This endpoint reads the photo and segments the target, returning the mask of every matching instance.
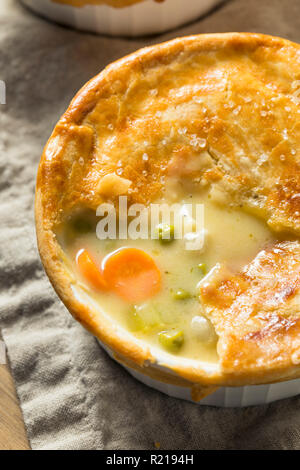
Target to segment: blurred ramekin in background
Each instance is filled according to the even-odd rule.
[[[186,1],[182,0],[21,0],[26,6],[45,17],[62,24],[68,25],[75,28],[87,31],[114,36],[127,36],[132,37],[160,33],[177,27],[183,24],[196,19],[224,0],[190,0]]]

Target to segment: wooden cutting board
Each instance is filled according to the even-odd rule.
[[[26,435],[23,419],[16,393],[12,377],[11,376],[8,365],[0,365],[0,450],[29,450],[30,448]]]

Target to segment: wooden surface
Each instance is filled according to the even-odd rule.
[[[0,450],[25,450],[30,448],[26,435],[22,415],[16,395],[14,384],[8,367],[7,365],[0,365]]]

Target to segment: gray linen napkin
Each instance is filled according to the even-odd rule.
[[[197,22],[163,36],[133,40],[103,37],[76,32],[50,23],[32,14],[13,0],[1,0],[0,13],[0,78],[7,83],[7,104],[0,107],[0,323],[23,412],[29,440],[33,449],[154,449],[154,442],[160,442],[163,449],[300,449],[300,397],[265,406],[245,409],[219,409],[196,405],[170,398],[137,382],[99,348],[94,338],[73,320],[54,293],[42,269],[36,248],[33,212],[35,177],[40,154],[53,126],[79,87],[111,61],[142,46],[185,34],[222,31],[256,31],[282,36],[300,42],[299,0],[232,0]]]

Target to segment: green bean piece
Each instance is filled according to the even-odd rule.
[[[158,334],[158,338],[160,343],[164,348],[170,352],[175,353],[179,351],[183,345],[184,341],[184,335],[183,331],[179,330],[170,330],[166,331],[162,331]]]
[[[116,241],[112,239],[108,239],[104,240],[104,249],[107,251],[114,250],[116,247]]]
[[[177,300],[185,300],[191,298],[191,293],[183,289],[179,289],[172,293],[174,299]]]
[[[174,225],[164,224],[159,224],[156,229],[158,234],[158,237],[161,243],[169,243],[174,240]]]
[[[204,276],[207,272],[207,267],[205,263],[199,263],[198,266],[199,269],[202,273]]]
[[[91,231],[93,227],[91,222],[85,218],[81,216],[79,216],[71,220],[71,226],[74,231],[78,233],[83,234],[87,233]]]
[[[130,330],[134,332],[141,331],[145,329],[146,325],[144,321],[138,313],[135,307],[132,307],[129,312],[128,315],[128,326]]]

